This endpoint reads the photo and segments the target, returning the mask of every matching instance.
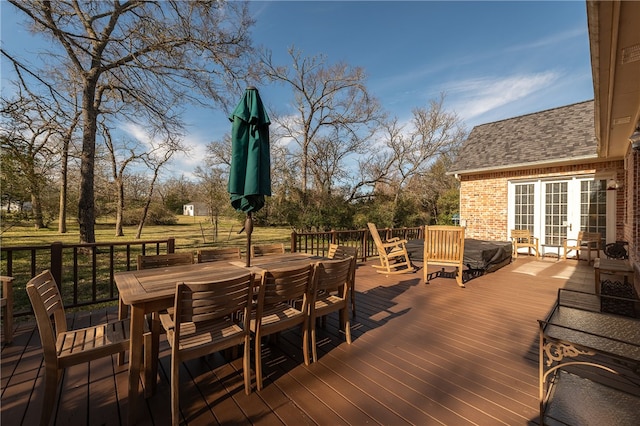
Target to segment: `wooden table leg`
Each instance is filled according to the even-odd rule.
[[[144,309],[133,305],[131,311],[130,330],[130,342],[129,365],[128,388],[128,401],[129,407],[128,424],[132,425],[136,424],[137,412],[137,407],[139,400],[139,381],[141,369],[141,365],[143,360],[143,327],[145,319]]]
[[[149,397],[155,394],[157,385],[158,360],[159,356],[159,342],[160,326],[161,328],[158,311],[152,314],[151,330],[152,336],[151,348],[145,348],[144,361],[144,367],[145,371],[144,378],[144,382],[145,398]]]

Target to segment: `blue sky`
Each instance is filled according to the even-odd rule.
[[[407,122],[414,107],[425,107],[443,91],[446,95],[445,108],[458,114],[469,130],[476,125],[592,99],[593,95],[585,1],[488,2],[382,1],[326,1],[310,2],[288,1],[257,1],[250,4],[256,23],[252,31],[254,43],[269,48],[278,63],[289,64],[287,48],[294,45],[308,56],[325,53],[329,63],[343,61],[366,70],[368,88],[389,114]],[[189,131],[185,141],[193,147],[191,157],[176,160],[172,172],[179,173],[200,164],[204,147],[209,141],[221,139],[230,129],[227,110],[190,109],[187,116]],[[2,1],[1,34],[3,48],[19,56],[29,56],[30,37],[16,25],[13,7]],[[292,111],[292,92],[276,84],[259,87],[262,99],[270,110],[285,114]],[[3,66],[3,79],[8,70]]]

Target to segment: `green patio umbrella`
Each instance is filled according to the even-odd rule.
[[[250,256],[251,236],[253,228],[252,213],[260,210],[264,205],[266,196],[271,196],[270,159],[269,130],[270,120],[261,100],[257,88],[249,86],[246,90],[241,100],[229,118],[232,123],[232,151],[231,166],[228,185],[231,203],[234,208],[247,214],[244,230],[247,234],[247,258],[246,265],[250,267]]]

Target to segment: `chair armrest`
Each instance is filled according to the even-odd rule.
[[[384,248],[393,247],[397,247],[407,243],[407,240],[403,240],[397,239],[391,243],[390,240],[382,244],[382,245]]]
[[[386,240],[385,243],[392,243],[400,240],[400,238],[398,237],[393,237],[391,238]]]

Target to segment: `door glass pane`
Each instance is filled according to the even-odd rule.
[[[515,229],[528,229],[533,235],[534,231],[534,184],[517,184],[515,187],[515,212],[514,225]]]
[[[581,182],[580,230],[590,232],[599,232],[606,242],[606,180],[586,180]]]
[[[545,244],[561,245],[563,239],[566,238],[567,226],[567,190],[568,186],[567,182],[545,183],[546,200],[545,211]]]

